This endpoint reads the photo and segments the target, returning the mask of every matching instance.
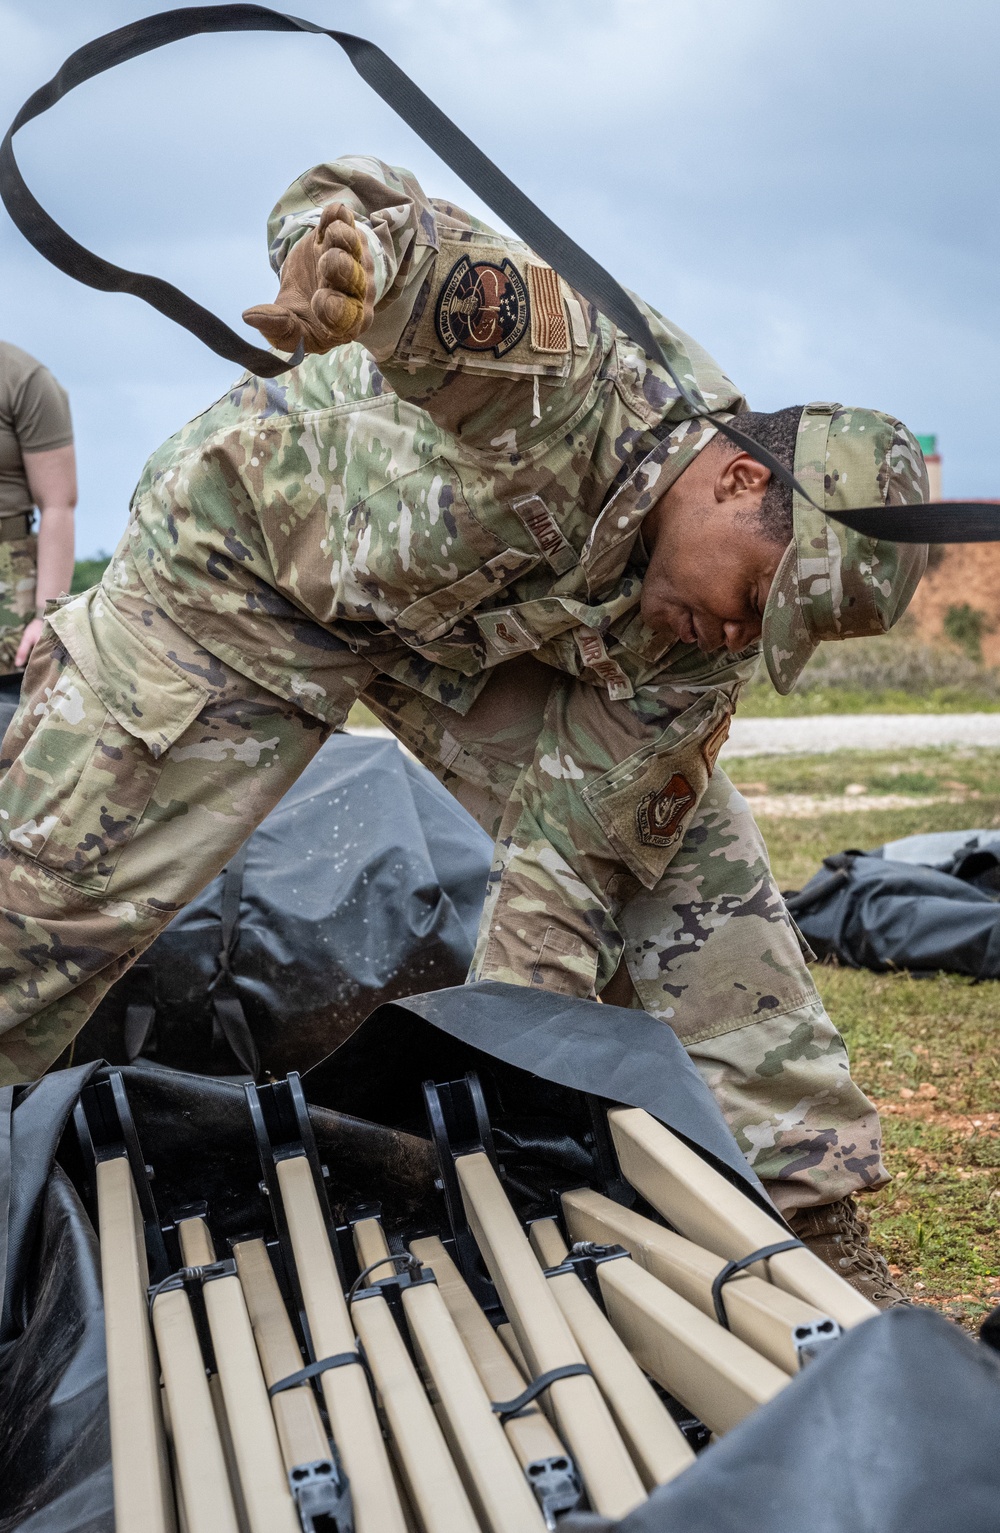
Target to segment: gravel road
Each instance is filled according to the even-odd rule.
[[[848,749],[868,751],[958,745],[1000,748],[1000,713],[971,713],[967,714],[890,714],[816,715],[793,718],[735,718],[721,757],[825,753]]]
[[[796,718],[736,718],[721,754],[723,758],[764,755],[821,754],[847,749],[874,750],[961,745],[1000,748],[1000,712],[959,714],[895,714],[815,715]],[[391,739],[388,729],[351,726],[350,733]]]

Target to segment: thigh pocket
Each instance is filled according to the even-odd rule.
[[[732,710],[728,697],[710,692],[677,717],[664,732],[585,788],[582,795],[610,844],[645,888],[652,889],[663,876],[689,826],[710,778],[719,749],[728,732]]]
[[[50,620],[69,658],[57,659],[24,701],[23,744],[0,784],[0,833],[9,845],[65,879],[97,894],[103,891],[145,810],[159,778],[163,753],[180,737],[204,706],[207,694],[168,661],[152,652],[105,601],[95,602],[96,592],[64,606]]]

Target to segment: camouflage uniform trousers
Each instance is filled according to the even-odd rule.
[[[747,803],[717,766],[681,846],[656,887],[647,891],[624,869],[615,882],[615,921],[624,940],[623,961],[630,981],[621,1000],[621,970],[612,982],[616,1001],[642,1008],[672,1026],[714,1095],[742,1150],[782,1212],[833,1201],[845,1195],[886,1185],[878,1113],[850,1076],[847,1052],[816,991],[798,937],[770,871],[766,847]],[[552,689],[568,682],[528,657],[502,665],[464,718],[380,676],[369,686],[363,699],[494,838],[517,799],[519,777],[533,757]],[[489,917],[488,907],[481,930],[479,961]]]
[[[34,615],[36,603],[37,537],[34,533],[17,538],[0,541],[0,676],[16,675],[15,658],[25,627]],[[0,533],[4,526],[0,520]]]

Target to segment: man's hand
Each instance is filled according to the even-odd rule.
[[[244,312],[244,321],[260,330],[268,342],[279,351],[293,352],[301,339],[306,353],[323,353],[360,337],[372,323],[375,297],[374,266],[368,243],[357,231],[353,213],[340,203],[325,207],[318,227],[304,235],[292,248],[282,266],[280,288],[276,303],[257,305]]]
[[[41,636],[44,624],[42,619],[37,618],[28,623],[24,630],[16,654],[14,663],[17,670],[25,667],[32,651]]]

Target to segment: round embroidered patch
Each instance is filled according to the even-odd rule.
[[[674,774],[662,788],[646,795],[637,806],[636,817],[640,843],[651,846],[664,846],[670,844],[675,837],[686,813],[697,802],[697,794],[686,778],[680,774]]]
[[[500,266],[486,261],[471,262],[463,256],[451,269],[439,295],[435,316],[437,335],[448,353],[460,349],[477,352],[491,351],[499,359],[522,339],[529,324],[530,310],[527,287],[518,269],[506,258]]]

